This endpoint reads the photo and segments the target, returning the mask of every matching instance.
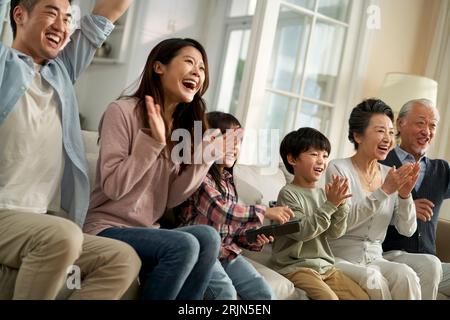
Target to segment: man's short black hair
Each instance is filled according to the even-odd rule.
[[[27,11],[29,14],[35,6],[36,4],[39,0],[11,0],[10,7],[10,21],[11,27],[13,34],[13,38],[17,37],[16,36],[17,31],[17,27],[13,14],[14,10],[18,5],[22,5]],[[68,1],[71,5],[72,0],[68,0]]]
[[[329,155],[331,151],[331,145],[327,137],[317,130],[309,127],[305,127],[290,133],[282,140],[280,147],[280,154],[285,166],[289,173],[294,174],[293,167],[289,164],[288,159],[288,155],[290,155],[295,158],[296,158],[302,153],[307,151],[312,148],[319,150],[326,151]]]
[[[17,28],[16,22],[15,22],[13,13],[15,8],[20,5],[21,5],[30,13],[36,4],[38,0],[11,0],[10,7],[10,21],[11,27],[13,34],[13,38],[16,38]]]

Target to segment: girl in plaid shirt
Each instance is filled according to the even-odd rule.
[[[273,241],[273,237],[268,237],[259,234],[256,243],[247,243],[244,232],[249,229],[262,226],[264,218],[281,223],[289,221],[295,214],[287,207],[280,207],[270,208],[260,205],[243,205],[238,203],[238,198],[233,180],[232,169],[238,156],[241,140],[235,139],[233,150],[224,150],[224,158],[213,164],[198,190],[184,203],[177,210],[184,225],[206,224],[214,227],[220,234],[222,241],[220,256],[213,268],[213,273],[205,295],[205,299],[216,299],[221,300],[236,299],[238,294],[242,299],[255,300],[274,299],[275,297],[269,285],[250,263],[241,256],[242,248],[249,249],[255,251],[260,251],[264,245]],[[242,130],[239,122],[233,115],[220,112],[211,112],[206,115],[211,128],[219,128],[223,134],[228,130]]]

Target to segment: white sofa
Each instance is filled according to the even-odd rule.
[[[234,171],[235,181],[240,200],[244,203],[249,204],[261,203],[266,205],[271,201],[276,200],[279,191],[285,184],[287,179],[293,178],[286,173],[280,170],[276,170],[268,174],[265,170],[257,167],[241,165],[236,165]],[[271,246],[266,246],[262,252],[256,252],[244,251],[244,255],[266,279],[279,299],[307,299],[305,292],[299,289],[295,288],[291,282],[270,268],[270,254]],[[85,144],[86,156],[89,166],[89,176],[92,186],[95,178],[96,163],[98,158],[97,133],[84,131],[83,136]],[[450,251],[447,246],[450,240],[450,221],[441,220],[438,227],[436,240],[438,257],[443,261],[450,262]],[[15,278],[18,271],[0,265],[0,300],[5,299],[11,299],[14,288]],[[133,299],[137,298],[139,286],[137,281],[135,281],[122,299]],[[70,293],[66,290],[62,290],[59,296],[60,300],[66,298]]]
[[[285,184],[287,179],[292,177],[280,170],[276,170],[268,173],[263,169],[251,166],[240,165],[236,165],[234,171],[235,181],[240,200],[245,203],[250,204],[261,203],[267,205],[269,201],[276,200],[278,192]],[[266,279],[279,299],[307,299],[305,292],[293,286],[291,282],[285,278],[269,268],[270,253],[271,247],[267,245],[262,252],[256,252],[244,251],[244,255]],[[84,131],[83,135],[89,168],[89,177],[92,185],[95,178],[96,163],[98,158],[97,133]],[[450,231],[450,221],[440,220],[437,232],[437,253],[439,258],[443,261],[450,262],[450,251],[448,247]],[[15,278],[17,271],[0,265],[0,300],[5,299],[11,299],[14,286]],[[122,299],[136,299],[138,291],[138,283],[136,280],[125,294]],[[66,298],[69,293],[67,290],[62,290],[59,296],[60,300]]]
[[[285,178],[282,172],[278,170],[274,173],[267,175],[260,169],[255,167],[237,165],[235,168],[235,177],[237,189],[241,201],[250,204],[261,203],[266,204],[270,201],[275,200],[280,189],[286,182]],[[270,246],[266,246],[263,252],[252,252],[246,251],[244,255],[249,260],[268,282],[272,288],[278,299],[308,299],[303,291],[295,288],[291,282],[276,272],[266,266],[270,258]],[[97,132],[82,131],[85,148],[86,156],[88,163],[89,173],[89,177],[91,184],[91,189],[94,184],[97,160],[98,156],[98,146],[97,144],[98,136]],[[0,300],[12,298],[13,291],[17,270],[11,269],[4,266],[0,265]],[[136,280],[121,299],[136,299],[138,295],[139,284]],[[70,291],[64,287],[58,295],[58,299],[65,299],[70,295]]]
[[[287,181],[291,181],[293,177],[286,171],[284,167],[270,170],[253,166],[241,165],[237,164],[234,168],[234,179],[239,197],[239,201],[248,204],[261,204],[268,205],[270,201],[276,201],[280,189],[285,185]],[[304,291],[294,287],[290,281],[270,268],[271,245],[266,245],[262,252],[253,252],[245,250],[243,255],[253,264],[258,271],[268,282],[279,300],[304,300],[308,299]],[[98,156],[98,147],[97,142],[98,136],[97,132],[93,132],[83,131],[83,135],[89,168],[89,176],[92,187],[95,178],[96,164]],[[446,221],[441,219],[438,226],[437,235],[437,254],[440,259],[445,262],[450,262],[450,251],[448,247],[450,236],[450,221]],[[137,297],[138,285],[136,281],[124,296],[123,299],[133,299]]]

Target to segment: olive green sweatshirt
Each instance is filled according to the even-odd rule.
[[[326,272],[334,263],[334,257],[328,243],[327,238],[338,238],[345,234],[347,225],[347,218],[349,211],[348,205],[344,204],[337,207],[332,203],[327,201],[325,191],[319,188],[310,189],[297,186],[292,184],[288,184],[280,191],[276,205],[287,206],[292,209],[296,217],[293,219],[300,219],[300,231],[292,234],[276,237],[273,245],[272,256],[272,267],[281,274],[288,274],[294,272],[299,268],[311,268],[322,274]]]

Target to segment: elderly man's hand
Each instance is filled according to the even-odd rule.
[[[416,208],[416,212],[417,218],[425,222],[431,221],[431,219],[433,215],[433,211],[434,205],[432,202],[427,199],[417,199],[414,201]]]

